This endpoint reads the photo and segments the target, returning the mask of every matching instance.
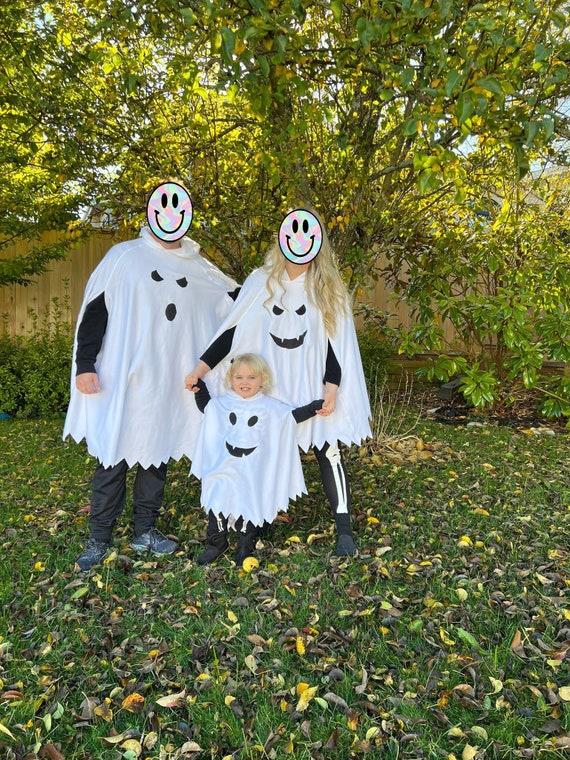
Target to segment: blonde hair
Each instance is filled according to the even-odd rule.
[[[261,392],[268,393],[271,387],[272,381],[271,372],[266,362],[261,356],[251,353],[245,353],[234,357],[225,378],[225,386],[228,390],[232,390],[232,380],[237,371],[239,366],[244,365],[248,366],[252,372],[252,374],[261,379]]]
[[[348,294],[337,267],[337,263],[328,238],[325,228],[316,212],[309,208],[308,210],[317,217],[321,223],[322,235],[322,245],[318,254],[309,264],[306,274],[306,292],[311,303],[318,308],[322,315],[326,331],[329,336],[335,336],[338,314],[346,314]],[[274,298],[278,286],[284,293],[283,278],[286,270],[287,260],[281,251],[277,237],[267,251],[264,267],[268,273],[267,288],[269,292],[269,297],[264,305]]]

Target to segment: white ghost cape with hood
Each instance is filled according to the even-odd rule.
[[[204,418],[190,472],[202,480],[201,503],[204,508],[229,519],[230,526],[240,517],[260,527],[266,521],[272,523],[278,512],[287,510],[289,501],[306,492],[296,435],[297,424],[292,414],[292,408],[261,392],[250,398],[243,398],[233,391],[211,398],[204,411]]]
[[[166,249],[152,235],[148,228],[143,228],[139,238],[113,246],[93,272],[88,282],[78,320],[79,326],[87,305],[103,293],[108,314],[107,327],[95,366],[101,389],[97,394],[83,394],[75,388],[75,361],[72,366],[71,397],[62,437],[70,435],[78,442],[85,437],[89,452],[106,467],[112,466],[124,459],[130,467],[138,462],[144,468],[186,455],[191,459],[202,418],[192,394],[184,388],[184,378],[234,303],[228,293],[236,288],[236,283],[199,255],[199,245],[189,238],[182,238],[180,249]],[[77,332],[73,357],[77,352]]]
[[[347,445],[360,442],[371,435],[370,424],[370,408],[353,319],[348,300],[344,314],[338,312],[335,336],[328,336],[320,310],[309,300],[305,287],[305,272],[291,281],[285,271],[282,290],[277,284],[271,299],[267,288],[268,272],[263,267],[253,272],[246,280],[230,313],[217,332],[216,337],[235,326],[231,350],[225,359],[207,376],[208,384],[217,390],[233,356],[246,352],[257,353],[265,359],[272,373],[272,396],[294,407],[302,406],[323,396],[323,384],[329,339],[341,369],[342,375],[334,413],[329,416],[315,416],[297,425],[297,436],[300,447],[306,452],[311,445],[321,448],[326,442],[334,446],[338,441]]]

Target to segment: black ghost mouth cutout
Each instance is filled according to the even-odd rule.
[[[177,232],[181,227],[183,225],[184,221],[185,210],[183,209],[180,213],[181,218],[180,222],[176,228],[171,230],[165,229],[160,223],[159,218],[160,212],[155,209],[155,220],[157,225],[162,232],[166,234],[173,234]]]
[[[227,450],[231,456],[238,458],[250,455],[254,451],[258,448],[255,446],[251,448],[245,448],[235,447],[226,442],[226,446]]]
[[[294,349],[300,347],[304,342],[305,337],[307,334],[307,329],[303,333],[296,338],[280,338],[276,336],[271,333],[269,333],[276,345],[282,348],[289,349]]]

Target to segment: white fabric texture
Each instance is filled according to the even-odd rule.
[[[345,315],[338,313],[336,334],[331,337],[327,336],[322,316],[317,307],[312,305],[305,290],[305,273],[292,280],[286,274],[283,282],[284,292],[277,288],[274,297],[268,301],[267,272],[263,269],[257,269],[247,278],[230,313],[217,332],[216,337],[232,327],[236,327],[230,354],[207,377],[209,386],[218,389],[233,356],[246,352],[257,353],[265,359],[271,369],[273,382],[271,395],[294,407],[302,406],[323,396],[327,351],[329,339],[342,371],[342,376],[334,413],[329,416],[316,416],[298,425],[297,434],[299,444],[305,452],[313,444],[319,449],[326,443],[333,445],[339,442],[349,445],[360,442],[371,435],[370,424],[370,408],[353,319],[348,302]]]
[[[144,227],[139,238],[113,246],[96,268],[88,281],[78,321],[79,326],[87,304],[103,293],[108,314],[107,328],[95,367],[101,386],[100,393],[84,395],[75,388],[75,361],[72,366],[71,397],[62,437],[70,435],[78,442],[85,437],[89,452],[107,468],[125,459],[130,467],[136,463],[145,467],[192,456],[202,416],[197,409],[193,395],[184,388],[184,377],[196,363],[200,354],[234,303],[227,293],[235,289],[236,283],[199,255],[199,245],[187,237],[182,239],[180,249],[166,249]],[[77,350],[77,335],[73,355]]]
[[[204,411],[204,418],[190,472],[202,480],[201,504],[207,511],[211,510],[216,516],[221,513],[231,524],[240,517],[258,526],[263,525],[264,521],[273,522],[278,512],[287,511],[290,498],[295,499],[306,490],[296,436],[296,424],[290,407],[260,392],[251,398],[243,398],[232,390],[223,395],[211,398]]]

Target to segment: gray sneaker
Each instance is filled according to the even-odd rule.
[[[139,536],[133,538],[130,545],[133,549],[139,552],[145,552],[149,550],[154,554],[158,556],[172,554],[179,548],[179,544],[175,541],[169,539],[157,529],[154,527]]]
[[[84,551],[80,554],[75,563],[79,570],[85,572],[101,562],[110,546],[110,543],[101,542],[91,538],[87,543]]]

